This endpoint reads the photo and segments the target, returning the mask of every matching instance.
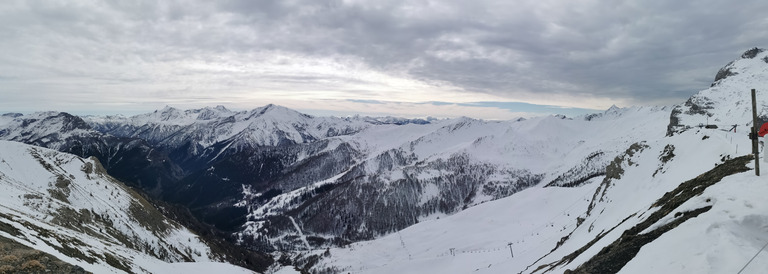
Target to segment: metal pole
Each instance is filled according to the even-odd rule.
[[[508,243],[509,249],[510,249],[511,257],[514,258],[514,256],[512,248],[512,243],[510,243],[512,242]]]
[[[757,121],[756,100],[756,93],[755,89],[751,89],[752,106],[753,118],[753,126],[751,130],[752,148],[755,160],[755,172],[756,176],[760,176],[760,172],[759,165],[760,160],[758,146],[758,139],[757,135],[758,129]]]

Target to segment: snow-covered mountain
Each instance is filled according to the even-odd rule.
[[[627,145],[664,130],[647,124],[668,118],[667,108],[641,107],[625,109],[611,108],[604,113],[572,119],[557,116],[499,122],[462,118],[424,122],[384,123],[393,119],[311,117],[279,106],[270,105],[249,111],[233,112],[222,107],[183,111],[168,107],[152,113],[129,117],[87,117],[88,124],[106,134],[145,140],[187,171],[174,193],[163,198],[186,205],[204,221],[217,224],[219,228],[235,232],[239,243],[268,250],[290,250],[333,246],[361,240],[368,240],[394,232],[419,222],[452,214],[469,207],[511,195],[526,188],[540,184],[576,186],[604,173],[605,168]],[[599,134],[607,138],[593,139],[592,134]]]
[[[354,133],[366,127],[369,123],[332,117],[312,117],[281,106],[268,105],[248,111],[233,112],[222,106],[211,108],[184,110],[168,107],[156,111],[127,118],[118,116],[102,117],[86,117],[87,121],[99,131],[117,136],[141,138],[158,147],[173,149],[188,145],[191,153],[199,153],[216,143],[227,141],[236,148],[250,148],[264,146],[278,146],[282,144],[306,143],[327,137]]]
[[[335,177],[273,197],[266,203],[255,202],[260,198],[260,194],[250,194],[241,204],[250,205],[249,222],[241,237],[252,235],[268,235],[272,238],[293,239],[299,247],[306,238],[311,248],[323,247],[325,243],[365,240],[392,233],[419,222],[453,214],[463,209],[511,195],[521,190],[544,183],[578,185],[595,176],[599,176],[612,159],[624,151],[618,147],[626,146],[651,134],[665,134],[663,125],[655,130],[638,130],[645,127],[652,128],[654,121],[665,120],[669,113],[662,108],[634,108],[623,110],[612,119],[562,119],[558,117],[544,117],[520,121],[492,122],[467,119],[450,120],[425,126],[377,128],[347,138],[368,155],[350,168]],[[376,136],[404,136],[398,143]],[[604,138],[592,138],[593,133]],[[637,131],[631,136],[624,133]],[[584,168],[585,163],[594,169]]]
[[[104,159],[148,163],[130,166],[148,174],[172,174],[161,183],[150,184],[140,178],[129,182],[160,199],[186,206],[201,220],[233,234],[232,240],[254,249],[265,251],[330,247],[380,237],[420,222],[450,215],[470,207],[507,196],[536,185],[578,186],[604,174],[605,167],[628,145],[665,130],[652,124],[669,117],[668,109],[659,107],[612,108],[603,113],[575,118],[556,116],[508,121],[485,121],[468,118],[406,122],[396,119],[311,117],[279,106],[270,105],[249,111],[233,112],[221,107],[182,111],[169,107],[152,113],[130,117],[86,117],[81,129],[92,136],[85,142],[69,134],[64,143],[96,143],[114,139],[140,144],[140,153],[96,154]],[[30,115],[7,115],[4,138],[31,143],[28,132],[40,132],[36,122],[46,120],[44,113]],[[108,173],[126,174],[122,166],[106,166]],[[146,171],[143,167],[159,169]],[[67,146],[48,146],[60,149]],[[592,138],[596,134],[605,138]]]
[[[16,142],[0,141],[0,205],[0,236],[52,255],[65,262],[94,273],[206,273],[205,269],[226,271],[230,273],[252,273],[247,270],[224,263],[224,254],[218,254],[203,240],[179,224],[168,219],[146,200],[122,183],[109,176],[96,158],[83,159],[74,155]],[[15,269],[4,268],[3,271],[45,271],[45,266],[38,261]],[[16,254],[4,254],[4,265],[7,258],[16,258]]]
[[[481,204],[439,219],[425,220],[397,232],[373,240],[354,243],[344,247],[308,251],[294,257],[293,262],[316,271],[366,273],[681,273],[762,273],[768,266],[768,258],[761,252],[768,241],[768,204],[761,194],[768,190],[765,178],[754,176],[754,161],[750,155],[750,141],[747,137],[751,120],[750,88],[758,89],[758,112],[765,115],[767,103],[765,71],[768,67],[768,53],[761,49],[752,49],[721,70],[710,88],[703,90],[681,105],[664,111],[669,119],[645,115],[627,116],[628,110],[612,109],[603,114],[586,116],[586,120],[602,120],[623,125],[637,125],[631,128],[614,127],[615,136],[606,135],[591,124],[568,131],[570,136],[583,134],[596,144],[605,143],[604,147],[624,150],[617,155],[605,156],[595,147],[583,158],[564,156],[545,168],[551,170],[539,184],[504,198]],[[617,142],[615,137],[623,134],[623,142]],[[699,125],[718,125],[719,129]],[[563,167],[573,167],[562,174]],[[581,178],[568,181],[561,178]],[[607,113],[623,113],[618,116]]]

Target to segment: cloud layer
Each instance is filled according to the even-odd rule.
[[[709,85],[718,69],[750,47],[762,46],[768,31],[768,19],[759,12],[768,9],[768,2],[688,1],[559,1],[549,0],[523,1],[390,1],[316,0],[274,1],[233,0],[227,1],[6,1],[0,4],[0,110],[17,111],[48,109],[95,111],[153,108],[167,104],[182,106],[224,104],[259,105],[269,103],[332,102],[336,105],[355,100],[373,100],[413,104],[436,101],[459,104],[496,101],[592,109],[604,109],[613,104],[675,104]],[[471,109],[458,108],[446,112],[468,111],[460,115],[474,116]]]

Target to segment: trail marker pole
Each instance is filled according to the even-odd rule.
[[[509,249],[510,249],[511,257],[514,258],[514,256],[512,248],[512,243],[510,243],[512,242],[508,243]]]
[[[756,99],[756,93],[755,89],[751,89],[752,108],[753,116],[753,125],[751,130],[750,137],[752,140],[752,150],[754,155],[755,161],[755,172],[756,176],[760,176],[759,161],[760,163],[758,144],[758,138],[757,134],[758,128],[757,122]]]

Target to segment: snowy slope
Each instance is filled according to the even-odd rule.
[[[735,73],[717,80],[713,86],[694,95],[690,101],[708,101],[705,115],[686,111],[697,107],[688,103],[658,112],[643,112],[641,108],[620,110],[613,108],[600,115],[591,115],[582,120],[558,121],[552,117],[512,123],[520,133],[521,147],[514,150],[522,156],[502,150],[504,142],[489,142],[492,152],[515,163],[526,159],[520,151],[535,150],[539,154],[529,153],[530,161],[544,160],[530,165],[533,170],[540,168],[546,175],[541,184],[498,200],[486,202],[440,219],[425,220],[399,231],[374,240],[353,243],[343,248],[320,249],[300,254],[295,258],[299,263],[320,259],[311,269],[358,273],[560,273],[571,271],[579,273],[737,273],[744,267],[744,273],[760,273],[768,267],[768,257],[760,251],[768,241],[768,203],[764,202],[765,180],[751,172],[755,160],[738,156],[750,153],[746,127],[737,127],[736,132],[714,129],[698,128],[699,119],[710,115],[710,122],[747,124],[748,114],[742,115],[746,88],[765,85],[766,53],[758,50],[752,59],[749,54],[729,65]],[[559,183],[568,174],[586,179],[578,184]],[[466,149],[480,159],[500,163],[479,150]],[[603,173],[584,177],[581,171],[602,169]],[[665,131],[671,124],[675,133],[668,137]],[[568,138],[556,138],[559,132],[567,132]],[[589,163],[594,157],[606,165]],[[556,185],[574,186],[567,189]]]
[[[550,273],[561,273],[567,269],[574,269],[621,236],[624,231],[640,223],[658,209],[651,206],[667,192],[676,188],[679,184],[711,169],[725,157],[735,157],[737,146],[745,148],[748,144],[742,133],[731,133],[715,130],[693,130],[665,139],[663,133],[645,142],[633,155],[616,162],[625,170],[619,178],[598,177],[577,188],[537,187],[526,189],[507,198],[485,203],[437,220],[428,220],[373,241],[355,243],[345,248],[330,249],[330,256],[322,257],[323,249],[313,252],[324,259],[315,269],[331,268],[358,273],[508,273],[512,272],[541,273],[540,266],[553,264],[602,235],[601,239],[570,262],[555,266]],[[621,273],[648,273],[650,263],[656,273],[717,273],[737,271],[768,239],[759,235],[764,234],[768,208],[758,194],[742,195],[751,191],[747,186],[761,183],[750,173],[739,173],[713,186],[676,209],[658,223],[668,222],[677,213],[712,205],[712,209],[685,223],[643,248]],[[674,156],[662,165],[660,160],[668,146],[674,147]],[[716,255],[731,250],[728,258]],[[766,259],[754,269],[760,269],[768,263]],[[550,253],[566,235],[568,239]],[[739,187],[725,185],[737,182]],[[511,258],[509,242],[515,257]],[[686,256],[677,255],[684,249]]]
[[[139,273],[188,273],[192,270],[206,272],[219,266],[228,271],[244,273],[250,272],[233,266],[213,263],[222,260],[210,248],[195,235],[180,225],[167,219],[146,201],[126,186],[107,175],[96,158],[84,159],[68,154],[15,142],[0,141],[0,184],[3,190],[0,194],[0,235],[55,256],[66,262],[80,266],[95,273],[121,273],[127,271]],[[183,262],[202,262],[198,263],[176,264]]]

